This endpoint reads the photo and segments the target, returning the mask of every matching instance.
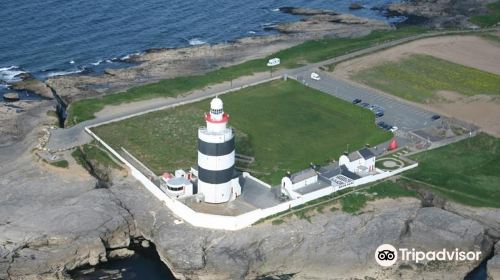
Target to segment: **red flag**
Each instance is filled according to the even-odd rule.
[[[398,148],[398,142],[397,144],[396,138],[393,138],[389,144],[388,146],[388,150],[394,150]]]

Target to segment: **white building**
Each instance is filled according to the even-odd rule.
[[[314,184],[318,182],[318,174],[313,168],[309,168],[287,176],[283,177],[281,181],[281,193],[291,198],[292,199],[296,199],[294,192],[299,189],[309,185]]]
[[[205,202],[212,203],[222,203],[234,199],[241,194],[241,188],[238,177],[235,171],[235,144],[233,130],[227,127],[229,119],[229,115],[223,112],[223,101],[217,97],[210,102],[211,107],[209,113],[205,115],[206,127],[201,127],[198,131],[198,168],[197,172],[198,182],[198,193],[202,194]]]
[[[182,170],[175,170],[175,176],[169,173],[164,173],[160,178],[160,188],[171,197],[181,198],[180,197],[193,195],[193,185],[191,181],[190,182],[191,177]]]
[[[375,161],[376,157],[368,148],[364,148],[360,150],[353,152],[348,155],[344,155],[340,156],[339,161],[339,166],[345,165],[349,171],[357,174],[363,176],[375,171]]]

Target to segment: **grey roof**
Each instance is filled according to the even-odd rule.
[[[308,179],[317,175],[316,171],[310,168],[309,169],[303,170],[299,172],[295,173],[290,176],[291,181],[294,183],[295,183]]]
[[[365,159],[369,159],[373,157],[375,157],[375,155],[372,151],[365,147],[365,148],[362,149],[358,151],[361,156]]]
[[[183,177],[175,177],[169,180],[168,180],[167,184],[171,186],[187,185],[190,184],[190,181]]]
[[[361,177],[354,173],[349,171],[345,165],[338,166],[330,165],[320,170],[320,175],[325,178],[331,179],[337,175],[343,175],[353,180],[361,178]]]
[[[361,156],[359,152],[357,151],[353,152],[348,155],[348,157],[351,162],[361,158]]]
[[[321,176],[329,179],[335,176],[336,175],[340,174],[341,170],[336,162],[335,164],[330,164],[321,168],[319,172]]]
[[[349,171],[347,167],[345,165],[341,165],[343,166],[340,166],[341,170],[341,174],[351,179],[355,180],[361,178],[360,176],[354,173]]]

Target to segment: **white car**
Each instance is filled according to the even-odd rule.
[[[275,66],[280,64],[280,59],[278,58],[272,58],[271,60],[270,58],[267,64],[267,66]]]
[[[394,126],[388,131],[393,132],[394,132],[398,130],[398,127],[396,126]]]
[[[311,75],[311,79],[319,81],[321,79],[319,75],[320,74],[318,74],[314,72],[312,72]]]

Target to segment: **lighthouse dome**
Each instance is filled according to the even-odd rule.
[[[223,109],[223,103],[221,99],[217,97],[213,98],[210,104],[210,108],[213,110],[219,110]]]

